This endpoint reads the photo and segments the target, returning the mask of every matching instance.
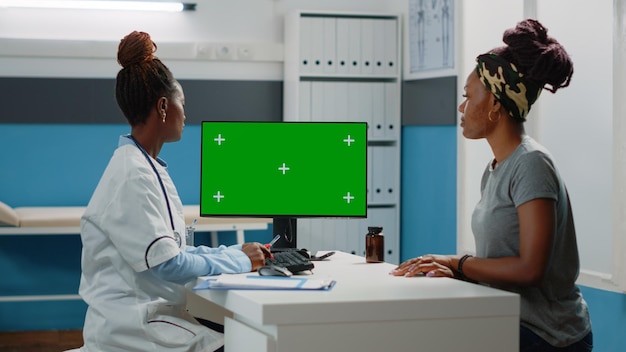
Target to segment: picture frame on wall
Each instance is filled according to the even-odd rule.
[[[456,0],[408,0],[407,4],[408,8],[405,24],[405,50],[403,80],[409,80],[452,76],[456,76],[456,4]]]

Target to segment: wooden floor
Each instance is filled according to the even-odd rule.
[[[65,330],[63,331],[39,331],[17,332],[0,332],[0,352],[60,352],[82,346],[83,340],[81,330]]]

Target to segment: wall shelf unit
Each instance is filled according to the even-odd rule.
[[[365,248],[365,237],[368,226],[382,226],[385,237],[385,261],[398,264],[400,257],[400,153],[401,119],[400,115],[401,79],[401,15],[385,13],[348,13],[336,12],[292,11],[285,16],[284,108],[282,117],[286,121],[343,121],[368,123],[368,219],[298,219],[298,246],[312,251],[334,249],[364,256]]]

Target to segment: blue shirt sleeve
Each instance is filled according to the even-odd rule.
[[[216,275],[224,273],[238,273],[251,271],[252,266],[250,261],[246,254],[242,251],[242,245],[236,245],[227,247],[222,245],[216,248],[201,246],[196,247],[188,246],[175,257],[150,269],[158,277],[166,281],[184,284],[200,276]]]

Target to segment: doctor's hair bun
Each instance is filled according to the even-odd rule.
[[[172,97],[177,88],[177,83],[169,69],[154,54],[157,47],[148,33],[135,31],[122,38],[118,48],[118,62],[122,67],[116,77],[116,101],[132,127],[146,122],[157,101],[162,97]]]
[[[562,45],[554,38],[548,35],[548,30],[539,21],[532,19],[527,19],[518,23],[515,28],[507,29],[503,35],[503,42],[507,45],[494,50],[494,52],[513,64],[528,78],[537,82],[553,93],[557,90],[568,86],[573,73],[573,64],[568,54]],[[546,84],[552,87],[545,87]]]
[[[135,64],[138,64],[150,61],[155,58],[154,53],[157,49],[156,44],[152,41],[150,36],[148,33],[137,31],[133,31],[133,32],[124,37],[121,41],[118,48],[118,55],[117,60],[120,65],[125,68]]]

